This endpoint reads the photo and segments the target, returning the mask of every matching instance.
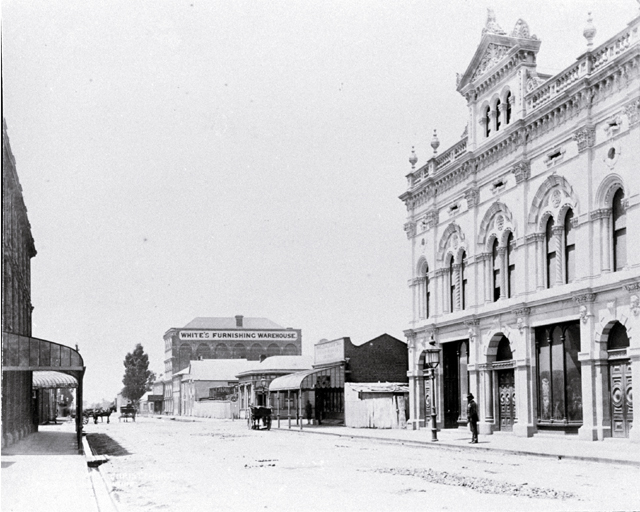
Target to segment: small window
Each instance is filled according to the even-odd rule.
[[[510,124],[512,115],[511,99],[512,97],[511,92],[508,92],[505,99],[505,121],[507,125]]]
[[[546,282],[547,288],[552,288],[555,282],[556,260],[555,241],[553,235],[554,220],[551,216],[547,222],[545,235],[546,241]]]
[[[565,249],[565,283],[573,282],[575,278],[575,232],[572,225],[572,221],[574,217],[572,209],[566,213],[564,225]]]
[[[491,130],[490,111],[490,107],[487,106],[485,110],[484,116],[485,128],[485,137],[489,137]]]
[[[498,246],[498,240],[494,239],[492,250],[493,277],[493,300],[494,302],[499,300],[501,291],[501,285],[500,266]]]
[[[454,269],[454,263],[453,258],[451,256],[449,266],[449,285],[450,291],[449,298],[450,312],[454,311],[455,288]]]
[[[510,233],[508,238],[507,245],[506,258],[507,256],[506,266],[508,274],[507,285],[508,286],[507,293],[507,297],[511,298],[511,297],[515,296],[515,259],[513,254],[514,246],[514,240],[513,235],[514,234]]]
[[[500,118],[501,108],[501,103],[499,99],[496,103],[495,108],[496,113],[495,122],[495,126],[496,132],[500,130],[501,124]]]
[[[467,303],[467,280],[466,273],[467,257],[465,251],[462,256],[460,271],[461,293],[461,306],[463,310],[466,309]]]
[[[426,265],[424,270],[425,286],[425,297],[424,295],[425,303],[425,317],[429,319],[430,313],[430,283],[428,273],[429,271]]]
[[[618,189],[614,196],[612,204],[613,230],[613,263],[614,271],[622,270],[626,265],[626,214],[623,203],[624,197],[624,193],[622,189]]]

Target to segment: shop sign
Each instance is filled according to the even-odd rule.
[[[298,335],[296,331],[266,331],[232,330],[183,330],[179,332],[179,340],[204,341],[231,341],[235,340],[260,341],[278,341],[282,342],[289,341],[297,341]]]
[[[324,341],[320,342],[315,345],[314,364],[319,365],[343,361],[345,356],[344,353],[344,338],[330,341]]]

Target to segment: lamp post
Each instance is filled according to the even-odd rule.
[[[431,420],[432,442],[438,441],[437,434],[437,415],[435,405],[435,368],[439,365],[440,349],[435,347],[435,339],[430,341],[431,348],[426,350],[426,356],[425,365],[431,373]]]

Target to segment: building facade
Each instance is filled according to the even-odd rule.
[[[189,366],[191,361],[214,359],[245,359],[249,361],[258,361],[262,358],[279,355],[301,355],[302,342],[300,329],[285,328],[266,318],[253,318],[237,315],[233,317],[197,317],[182,328],[171,328],[164,334],[165,352],[164,395],[165,396],[164,411],[169,414],[180,414],[179,400],[181,376],[175,375]]]
[[[481,434],[506,431],[522,437],[545,431],[576,435],[589,440],[619,437],[640,441],[640,428],[633,428],[632,383],[640,381],[640,254],[632,250],[640,244],[640,17],[635,18],[600,46],[593,46],[595,31],[590,19],[584,31],[585,52],[554,77],[537,72],[536,56],[541,44],[523,19],[507,34],[490,10],[481,41],[466,71],[457,79],[457,90],[466,100],[469,114],[463,138],[441,154],[435,133],[432,141],[433,155],[420,167],[412,151],[407,191],[400,196],[408,211],[405,230],[411,246],[412,326],[407,330],[410,389],[410,423],[414,429],[427,426],[433,398],[439,428],[457,428],[466,423],[466,395],[472,391],[479,404]],[[432,391],[425,358],[427,348],[441,349]]]

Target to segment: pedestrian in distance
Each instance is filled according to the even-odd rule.
[[[474,397],[470,392],[467,396],[468,402],[467,413],[467,417],[471,431],[472,435],[472,439],[469,443],[478,443],[478,426],[477,426],[479,418],[478,417],[477,405],[474,399]]]

